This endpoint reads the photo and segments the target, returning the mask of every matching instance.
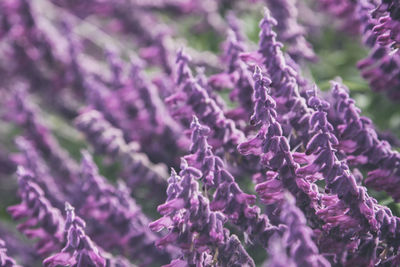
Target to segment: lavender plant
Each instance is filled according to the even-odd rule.
[[[124,183],[120,180],[117,188],[108,183],[106,179],[99,174],[98,170],[89,153],[85,151],[82,153],[81,176],[82,181],[77,189],[80,193],[80,197],[75,200],[75,206],[91,228],[89,233],[97,243],[107,250],[119,250],[123,254],[132,259],[143,264],[148,265],[155,262],[167,260],[171,257],[169,254],[174,255],[174,250],[170,249],[166,254],[158,250],[154,245],[157,237],[151,233],[147,227],[149,220],[134,200],[130,196],[130,191]]]
[[[195,168],[188,166],[186,161],[182,158],[180,177],[173,170],[169,180],[168,195],[167,202],[159,206],[158,211],[165,216],[149,225],[152,230],[159,231],[164,228],[168,229],[169,233],[157,242],[157,246],[163,247],[169,244],[175,244],[182,249],[182,258],[190,265],[210,265],[214,264],[222,266],[254,266],[254,263],[240,243],[237,237],[229,234],[229,230],[223,227],[226,220],[224,216],[217,212],[210,211],[210,205],[208,199],[200,193],[198,183],[193,179],[201,177],[202,173]]]
[[[398,51],[400,26],[399,21],[399,5],[394,1],[367,1],[350,1],[346,0],[342,1],[318,0],[323,8],[335,16],[345,20],[346,29],[352,29],[353,32],[359,32],[365,45],[371,49],[368,57],[359,61],[358,66],[362,75],[369,83],[374,91],[387,93],[391,98],[395,100],[399,98],[398,85],[398,75],[397,71],[399,62],[399,55]],[[347,27],[349,25],[353,26]]]
[[[63,232],[64,222],[58,209],[54,208],[46,198],[42,190],[33,180],[32,174],[27,170],[21,167],[18,170],[20,193],[22,200],[21,204],[15,205],[8,208],[8,212],[12,215],[13,219],[18,220],[23,218],[27,218],[27,220],[18,225],[18,229],[30,238],[38,238],[39,240],[36,246],[36,250],[39,255],[47,255],[57,250],[63,238]]]
[[[369,89],[354,95],[355,82],[363,78],[368,82],[357,86],[384,92],[394,100],[399,96],[399,67],[400,19],[398,2],[390,0],[286,1],[168,0],[149,1],[127,0],[74,0],[3,0],[0,6],[0,266],[66,266],[85,267],[166,266],[175,267],[198,266],[400,266],[400,211],[396,202],[400,201],[400,159],[396,134],[382,132],[368,116]],[[361,76],[334,80],[329,91],[320,91],[321,77],[313,76],[315,66],[327,64],[320,35],[328,23],[323,11],[339,19],[330,27],[360,38],[370,53],[352,69],[359,68]],[[339,65],[346,61],[348,50],[333,54]],[[334,38],[327,41],[331,46],[342,49],[344,40]],[[265,8],[258,28],[252,28],[258,21],[259,10]],[[399,112],[398,106],[387,104],[393,112]],[[399,125],[395,117],[387,125]]]
[[[67,215],[65,222],[65,231],[67,238],[65,246],[61,251],[47,258],[43,261],[43,265],[51,267],[60,265],[65,266],[74,266],[78,267],[82,266],[101,266],[103,267],[108,266],[123,267],[134,266],[126,260],[122,258],[115,258],[111,255],[99,249],[85,233],[84,229],[85,227],[85,222],[79,217],[75,217],[74,208],[66,201],[65,208]]]

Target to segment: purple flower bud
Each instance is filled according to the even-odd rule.
[[[76,181],[77,177],[77,167],[76,162],[71,159],[64,149],[62,149],[55,138],[50,132],[50,130],[42,123],[42,119],[39,115],[39,111],[29,101],[30,99],[28,93],[22,90],[16,90],[13,94],[12,98],[9,103],[10,109],[7,117],[22,127],[28,140],[32,142],[37,150],[41,152],[42,156],[48,161],[50,166],[64,179],[70,182]]]

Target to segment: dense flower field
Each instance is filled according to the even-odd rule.
[[[316,266],[400,266],[400,119],[400,3],[392,0],[37,0],[0,0],[0,267],[25,266],[119,266],[230,266]]]

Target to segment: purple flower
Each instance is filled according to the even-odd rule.
[[[47,258],[43,261],[43,265],[47,267],[53,267],[61,265],[66,266],[82,267],[86,266],[107,267],[105,266],[128,267],[132,267],[132,264],[124,258],[120,256],[115,257],[99,248],[86,234],[84,230],[86,223],[79,217],[75,216],[74,208],[67,202],[65,204],[66,217],[64,235],[66,238],[66,242],[64,248],[59,252]]]
[[[18,156],[16,160],[18,165],[22,166],[28,170],[32,172],[33,176],[34,182],[42,188],[44,192],[47,199],[49,199],[52,204],[58,208],[60,207],[66,198],[65,192],[61,191],[63,189],[65,190],[67,188],[61,188],[57,180],[54,179],[50,171],[44,161],[38,153],[38,152],[30,141],[22,137],[18,137],[15,141],[18,147],[22,154]],[[68,195],[69,190],[66,192]]]
[[[180,177],[173,171],[169,180],[168,197],[166,203],[159,206],[158,211],[164,216],[156,221],[152,222],[149,226],[153,231],[159,231],[164,228],[168,229],[168,234],[161,239],[156,244],[160,247],[164,247],[168,245],[175,245],[181,248],[184,260],[189,264],[199,264],[204,261],[204,256],[203,252],[213,255],[217,265],[226,266],[254,266],[254,263],[235,235],[230,235],[228,230],[223,226],[226,221],[225,216],[218,212],[211,211],[209,201],[199,190],[199,184],[193,179],[202,177],[201,172],[195,168],[188,166],[186,161],[182,158]],[[174,264],[182,264],[181,261],[174,261]]]
[[[110,67],[111,73],[111,87],[115,90],[117,90],[121,88],[124,84],[123,75],[123,71],[124,71],[122,62],[120,58],[111,50],[106,50],[106,55],[107,61]]]
[[[318,0],[317,2],[322,9],[340,20],[341,28],[346,31],[352,33],[358,33],[359,31],[360,23],[356,16],[356,12],[357,2],[346,0]]]
[[[315,218],[315,211],[319,208],[320,195],[316,186],[307,179],[296,176],[296,170],[299,166],[290,150],[288,141],[283,135],[283,131],[281,126],[277,119],[278,115],[276,111],[276,102],[268,93],[268,88],[270,81],[262,75],[260,68],[256,67],[254,75],[255,85],[254,96],[256,103],[252,117],[252,123],[261,127],[256,137],[238,146],[238,150],[243,154],[252,153],[261,158],[261,164],[267,167],[268,173],[261,173],[256,186],[256,191],[267,205],[274,204],[281,206],[283,198],[283,189],[286,188],[295,195],[302,207],[307,213],[307,215],[312,216],[315,223],[320,224],[320,219]]]
[[[318,187],[312,183],[317,180],[336,173],[327,171],[334,167],[334,155],[330,149],[323,152],[325,148],[337,143],[335,136],[330,132],[334,128],[327,122],[326,115],[323,110],[330,107],[313,94],[309,94],[309,103],[317,110],[310,117],[310,129],[316,133],[309,143],[304,154],[291,152],[288,141],[284,136],[275,111],[275,101],[271,96],[269,101],[261,101],[267,98],[267,89],[259,69],[256,68],[255,76],[256,82],[256,99],[260,104],[260,108],[254,112],[254,123],[263,122],[257,142],[250,142],[245,145],[245,150],[240,144],[239,149],[245,152],[253,150],[252,146],[261,146],[261,163],[267,166],[270,171],[266,175],[265,181],[258,176],[259,183],[255,188],[267,204],[283,205],[283,188],[287,189],[295,196],[299,206],[314,227],[321,227],[324,223],[328,224],[323,228],[327,232],[331,232],[335,227],[347,225],[337,237],[347,239],[346,234],[355,235],[363,230],[363,224],[360,228],[360,223],[366,218],[370,224],[371,231],[376,231],[377,224],[374,214],[375,207],[374,200],[365,195],[364,199],[360,199],[358,203],[348,203],[355,200],[349,196],[357,191],[361,195],[365,194],[362,188],[356,190],[357,184],[352,184],[353,178],[348,179],[341,176],[342,182],[337,184],[340,188],[333,191],[339,195],[329,197],[332,202],[321,206],[321,201],[328,196],[319,193]],[[300,167],[299,163],[308,163],[304,167]],[[351,206],[352,216],[347,215]],[[348,193],[348,198],[344,197]],[[345,166],[340,165],[343,169]]]
[[[38,255],[36,252],[34,247],[25,240],[12,229],[13,226],[2,223],[0,225],[0,236],[4,242],[3,253],[6,249],[9,256],[15,257],[17,262],[24,266],[34,263],[38,263]]]
[[[396,185],[400,180],[400,171],[397,167],[400,163],[400,154],[396,151],[385,141],[380,140],[373,124],[369,119],[360,115],[361,111],[355,106],[354,100],[349,97],[348,89],[338,82],[334,82],[332,87],[333,107],[329,113],[329,120],[333,123],[339,139],[339,147],[347,156],[349,165],[359,165],[368,167],[369,171],[365,181],[367,185],[379,190],[383,190],[387,192],[397,201],[399,201],[400,193]]]
[[[292,106],[292,112],[295,108],[299,108],[299,115],[303,118],[304,123],[300,124],[290,119],[291,126],[300,134],[304,137],[302,141],[307,144],[308,152],[309,156],[303,157],[302,161],[308,161],[309,163],[302,167],[296,170],[294,175],[298,175],[301,177],[317,175],[324,178],[327,184],[326,191],[337,194],[339,199],[345,202],[348,206],[357,220],[364,222],[363,227],[373,232],[381,227],[386,227],[377,221],[375,210],[382,209],[376,204],[376,200],[368,196],[365,189],[357,185],[356,180],[349,170],[346,162],[340,161],[334,148],[338,143],[333,131],[333,127],[327,120],[326,112],[329,108],[329,104],[319,99],[316,95],[315,90],[310,90],[305,96],[308,102],[309,107],[305,105],[304,100],[300,95],[296,87],[292,87],[292,90],[288,90],[285,86],[278,95],[272,90],[272,96],[276,97],[285,96],[287,103],[297,103]],[[285,62],[283,57],[279,56],[279,46],[273,46],[274,34],[271,29],[273,21],[266,15],[261,24],[262,29],[260,45],[260,51],[267,60],[267,54],[275,60],[266,61],[267,70],[275,64],[278,70],[282,70]],[[289,71],[283,72],[281,71],[284,82],[291,75]],[[279,85],[284,86],[278,79],[275,86]],[[278,51],[277,55],[272,54],[270,51]],[[293,160],[288,157],[285,161],[290,162]],[[271,77],[273,85],[275,81],[274,76]],[[297,200],[297,194],[291,191],[295,196]],[[315,110],[313,112],[310,107]]]
[[[187,63],[191,61],[191,57],[187,54],[186,54],[182,48],[178,52],[176,59],[177,69],[177,77],[176,84],[179,85],[187,81],[185,80],[192,79],[193,77],[191,71]]]
[[[159,93],[153,84],[149,81],[144,72],[143,62],[133,57],[131,61],[130,74],[128,79],[122,83],[118,90],[109,90],[106,85],[89,77],[85,81],[85,89],[89,106],[101,112],[105,119],[114,127],[121,129],[125,142],[136,141],[143,144],[142,150],[149,155],[150,159],[156,162],[165,162],[174,166],[178,165],[175,155],[180,153],[186,140],[181,134],[180,126],[168,115],[165,105],[161,100]],[[141,124],[141,128],[136,126]]]
[[[20,266],[16,264],[15,260],[8,256],[7,253],[6,242],[5,244],[4,240],[0,239],[0,266],[5,267],[18,267]]]
[[[369,56],[358,63],[358,67],[361,71],[361,75],[369,82],[373,90],[378,91],[384,91],[393,99],[400,99],[400,94],[398,90],[399,82],[396,77],[399,75],[400,55],[399,53],[392,52],[391,45],[390,37],[386,35],[386,27],[390,25],[394,27],[392,33],[392,41],[397,42],[398,36],[399,26],[398,21],[392,23],[388,22],[389,18],[385,14],[379,19],[373,16],[372,11],[375,10],[378,15],[380,6],[375,3],[364,0],[357,3],[357,14],[361,24],[361,32],[363,36],[363,40],[366,45],[372,48]]]
[[[36,247],[37,253],[42,256],[47,255],[58,249],[63,238],[63,234],[62,230],[64,222],[58,209],[54,208],[46,198],[42,190],[34,181],[33,174],[21,167],[19,167],[17,172],[19,183],[19,194],[22,199],[21,203],[10,207],[7,209],[15,221],[24,218],[28,218],[24,222],[18,225],[18,229],[28,237],[31,238],[39,238]]]
[[[220,89],[229,88],[233,89],[230,94],[230,99],[238,102],[240,106],[231,110],[225,112],[226,116],[234,120],[238,120],[241,119],[247,121],[250,116],[253,109],[253,100],[252,98],[253,82],[251,78],[251,73],[245,63],[240,58],[240,54],[245,51],[245,44],[237,20],[232,13],[228,17],[228,22],[231,28],[228,32],[228,37],[224,45],[224,52],[223,59],[228,65],[226,71],[212,76],[209,79],[209,83],[214,87]]]
[[[306,144],[308,140],[308,126],[309,114],[307,114],[307,107],[305,101],[300,95],[299,91],[300,83],[299,85],[300,76],[293,67],[288,64],[284,55],[281,49],[283,45],[276,40],[276,34],[272,28],[277,24],[276,20],[271,17],[268,10],[265,8],[265,14],[259,25],[261,29],[260,36],[259,47],[257,57],[259,58],[257,64],[262,62],[271,82],[269,89],[269,93],[276,103],[276,109],[279,114],[286,114],[283,116],[281,115],[276,118],[280,123],[285,136],[292,135],[291,139],[291,143],[295,146],[301,143]],[[296,132],[296,137],[291,134],[293,128]]]
[[[260,213],[259,208],[254,205],[256,196],[244,193],[231,174],[226,168],[222,159],[214,154],[207,142],[207,137],[210,132],[209,128],[200,124],[197,118],[193,116],[193,120],[191,124],[192,134],[191,136],[192,144],[190,149],[192,154],[185,156],[188,161],[189,165],[198,168],[202,171],[202,175],[203,185],[206,192],[210,189],[216,189],[214,195],[210,204],[210,208],[214,211],[220,211],[229,218],[228,219],[245,232],[251,240],[255,240],[264,246],[269,238],[275,232],[280,230],[276,227],[270,225],[268,218]]]
[[[87,150],[82,152],[81,177],[82,181],[75,190],[80,193],[74,198],[79,215],[80,213],[88,224],[88,232],[95,242],[101,245],[102,248],[109,250],[116,250],[132,259],[140,262],[146,265],[158,262],[167,262],[170,258],[170,254],[174,255],[174,251],[170,250],[165,253],[156,248],[154,244],[157,238],[147,227],[149,220],[143,213],[140,208],[130,196],[130,191],[121,180],[118,184],[118,189],[113,186],[102,176],[98,173],[98,169]]]
[[[16,90],[13,94],[9,102],[9,110],[7,114],[7,119],[11,120],[24,129],[24,133],[26,137],[35,147],[49,163],[50,167],[53,169],[68,182],[74,182],[77,178],[77,172],[78,166],[60,146],[55,138],[50,131],[42,121],[42,119],[39,115],[38,109],[34,107],[30,101],[30,97],[26,91],[22,90]]]
[[[180,74],[179,75],[186,78],[180,80],[182,90],[167,98],[166,101],[171,104],[174,103],[174,107],[173,112],[175,117],[181,119],[184,124],[189,125],[192,116],[195,115],[199,120],[210,128],[212,133],[210,136],[210,144],[216,149],[223,148],[225,152],[235,153],[236,149],[236,145],[242,141],[244,137],[244,133],[237,128],[234,121],[226,118],[223,111],[216,101],[210,97],[206,89],[194,79],[191,76],[191,72],[188,72],[189,76]],[[184,56],[183,52],[178,53],[178,60],[180,69],[185,69],[188,71],[187,62],[188,58]]]
[[[270,6],[260,23],[259,47],[248,41],[231,10],[246,18],[248,9],[259,8],[234,0],[192,0],[112,1],[97,0],[73,1],[57,0],[33,2],[26,0],[0,0],[0,53],[4,60],[0,64],[0,97],[6,122],[4,141],[11,148],[10,135],[19,130],[22,136],[13,140],[20,152],[0,155],[0,172],[20,166],[18,174],[20,204],[9,207],[8,211],[15,220],[23,221],[16,227],[33,242],[14,243],[10,226],[0,228],[0,265],[16,266],[6,253],[28,267],[45,257],[44,266],[108,266],[123,267],[132,265],[199,266],[255,266],[259,259],[257,250],[253,261],[246,249],[266,249],[270,266],[347,266],[400,265],[400,219],[368,194],[364,184],[376,190],[382,190],[399,201],[400,155],[376,131],[370,119],[361,116],[346,88],[335,82],[332,93],[320,97],[321,91],[302,74],[301,59],[314,59],[314,54],[304,37],[306,32],[300,23],[298,8],[303,4],[294,0],[264,0]],[[361,73],[374,89],[387,92],[394,98],[398,96],[399,72],[399,4],[392,0],[319,0],[325,10],[344,20],[349,31],[361,28],[363,41],[371,50],[370,56],[359,63]],[[90,154],[83,150],[81,168],[62,148],[41,116],[42,111],[74,122],[94,151],[102,156],[105,165],[115,167],[111,182],[101,175]],[[177,34],[182,30],[217,37],[207,44],[214,51],[223,33],[229,31],[219,54],[209,51],[179,50],[174,64],[171,60],[180,41]],[[228,90],[235,107],[225,102],[223,96]],[[161,217],[150,224],[156,206]],[[114,52],[103,52],[105,39]],[[66,142],[72,151],[81,143]],[[185,22],[193,14],[201,21]],[[8,122],[14,122],[17,128],[8,131]],[[66,220],[60,215],[65,202]],[[167,182],[167,170],[170,166],[172,170]],[[13,200],[8,191],[3,198]],[[109,36],[119,37],[114,43]],[[35,106],[37,101],[44,109]],[[5,185],[14,184],[4,180]]]
[[[305,34],[305,29],[299,24],[298,19],[297,1],[295,0],[267,0],[266,2],[272,15],[278,22],[276,27],[278,34],[278,39],[282,42],[288,44],[288,49],[287,53],[295,60],[298,61],[302,59],[309,60],[316,60],[316,55],[315,55],[311,46],[306,40],[304,36]]]
[[[306,220],[302,212],[296,207],[294,198],[289,194],[285,194],[285,202],[283,205],[281,215],[281,221],[286,224],[288,228],[284,234],[284,240],[289,249],[291,257],[297,266],[314,266],[318,267],[325,266],[330,266],[329,262],[322,256],[318,254],[318,249],[312,239],[312,231],[306,224]]]
[[[95,246],[89,237],[84,233],[85,223],[80,217],[75,217],[74,208],[69,203],[65,203],[65,210],[67,214],[65,226],[65,230],[67,233],[67,242],[64,248],[58,253],[44,260],[43,265],[47,267],[53,267],[61,265],[81,267],[86,266],[99,266],[106,267],[106,262],[105,258],[101,256],[99,249]]]
[[[379,23],[372,30],[378,35],[377,40],[378,43],[384,46],[389,45],[393,47],[397,47],[400,43],[400,18],[399,14],[400,6],[397,1],[389,0],[384,0],[374,11],[374,15],[379,17]]]
[[[269,242],[268,249],[269,258],[268,259],[263,265],[264,266],[277,267],[295,267],[296,265],[292,258],[291,258],[287,255],[286,248],[282,239],[278,234],[274,234],[271,238]]]
[[[138,151],[138,144],[134,142],[127,144],[124,140],[120,130],[111,126],[97,110],[86,110],[74,121],[78,129],[85,133],[87,139],[94,147],[96,152],[107,155],[109,157],[122,162],[124,176],[129,187],[130,186],[137,190],[139,185],[145,185],[158,192],[158,198],[162,198],[165,193],[166,185],[165,177],[167,176],[166,171],[164,166],[160,164],[154,165],[156,164],[151,163],[146,155]]]

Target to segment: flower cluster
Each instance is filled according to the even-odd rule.
[[[223,227],[226,221],[225,216],[218,212],[211,211],[209,200],[200,192],[198,183],[194,179],[199,178],[203,175],[198,169],[188,166],[186,161],[182,159],[180,176],[179,177],[173,169],[169,180],[168,195],[166,203],[159,206],[158,210],[164,217],[150,224],[150,228],[156,231],[166,228],[170,231],[168,234],[157,242],[157,246],[163,247],[169,244],[175,244],[181,249],[182,253],[181,260],[185,260],[190,265],[208,266],[214,264],[221,266],[255,266],[253,261],[241,244],[237,237],[229,234],[229,230]]]
[[[297,21],[299,12],[296,6],[297,2],[296,0],[285,0],[281,1],[273,0],[267,0],[267,5],[269,8],[273,17],[277,18],[281,18],[277,27],[278,36],[281,42],[288,44],[288,53],[293,59],[298,60],[300,59],[313,60],[317,59],[311,46],[304,37],[305,29]]]
[[[79,217],[75,216],[74,208],[67,202],[65,204],[65,209],[67,216],[65,222],[65,230],[67,238],[64,248],[59,252],[47,258],[43,261],[43,265],[47,267],[53,267],[61,265],[64,266],[94,266],[103,267],[107,266],[126,267],[132,266],[126,259],[120,258],[115,258],[107,253],[105,253],[94,244],[90,238],[86,235],[84,230],[85,226],[85,222]]]
[[[130,192],[126,185],[120,180],[117,189],[107,182],[106,178],[99,175],[98,170],[89,153],[85,151],[82,154],[81,175],[82,181],[79,185],[80,197],[75,200],[75,207],[79,208],[79,212],[82,216],[89,224],[93,224],[90,234],[97,243],[102,244],[103,248],[110,250],[118,249],[128,257],[144,264],[149,264],[169,258],[167,254],[153,246],[157,238],[147,227],[149,220],[136,203],[130,196]],[[173,253],[173,251],[168,252]]]
[[[371,119],[363,116],[348,88],[338,79],[333,81],[330,92],[322,92],[310,77],[305,61],[312,65],[317,56],[307,39],[319,17],[312,23],[301,14],[312,11],[307,1],[283,0],[248,1],[224,0],[116,0],[112,1],[96,0],[5,0],[0,2],[0,202],[7,210],[7,214],[0,213],[0,266],[55,266],[94,267],[163,266],[177,267],[196,266],[265,266],[400,266],[400,222],[398,207],[391,202],[400,202],[400,154],[396,148],[398,141],[379,132]],[[361,74],[374,90],[387,92],[394,98],[399,96],[400,50],[400,7],[396,1],[386,0],[319,0],[321,9],[340,18],[349,33],[360,32],[365,45],[371,49],[369,56],[358,63]],[[266,7],[259,25],[259,43],[253,43],[254,36],[245,34],[244,20],[254,20],[254,14],[264,3]],[[15,228],[10,219],[19,222]]]
[[[333,15],[339,18],[344,18],[346,29],[350,28],[354,32],[359,32],[365,45],[371,49],[368,57],[359,61],[358,66],[362,75],[369,83],[373,90],[380,92],[382,91],[386,93],[393,99],[398,100],[400,96],[399,89],[398,73],[400,56],[398,50],[400,43],[400,7],[398,3],[392,0],[374,1],[363,0],[359,1],[343,0],[339,1],[323,0],[319,0],[322,7]]]

